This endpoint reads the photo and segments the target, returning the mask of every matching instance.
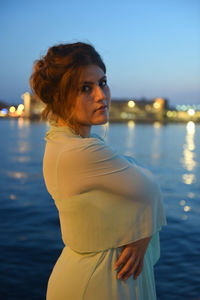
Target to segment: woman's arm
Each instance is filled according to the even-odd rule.
[[[65,232],[65,241],[80,252],[95,251],[99,251],[103,249],[115,248],[149,237],[159,230],[164,223],[164,217],[162,203],[159,189],[152,179],[150,175],[145,172],[135,165],[129,163],[110,147],[101,142],[94,139],[72,139],[72,143],[66,143],[66,147],[62,149],[56,163],[55,197],[58,205],[65,216],[62,220],[62,227]],[[70,227],[73,229],[67,231]]]
[[[129,162],[121,155],[110,147],[100,141],[92,139],[85,141],[81,141],[82,145],[71,151],[63,151],[59,158],[57,171],[58,187],[63,197],[68,195],[70,196],[94,189],[103,189],[121,195],[133,198],[136,201],[143,199],[143,201],[148,202],[148,195],[151,195],[159,191],[150,173],[146,170],[136,165]]]

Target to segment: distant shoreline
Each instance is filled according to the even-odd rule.
[[[109,123],[125,123],[132,122],[136,124],[138,123],[141,124],[151,124],[158,123],[164,125],[173,123],[174,124],[181,124],[191,122],[199,124],[200,123],[200,119],[198,120],[188,119],[190,120],[176,119],[178,120],[165,118],[165,119],[160,120],[158,119],[147,119],[149,120],[141,119],[111,119],[110,118]],[[1,117],[0,120],[10,119],[11,120],[17,120],[19,119],[28,120],[32,122],[38,122],[43,123],[48,121],[46,120],[40,120],[40,118],[38,116],[34,117],[24,117],[20,116],[18,117],[14,117],[4,116],[6,117]]]

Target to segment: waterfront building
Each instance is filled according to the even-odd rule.
[[[24,117],[29,118],[39,118],[41,113],[45,106],[46,105],[35,96],[30,94],[29,92],[25,92],[22,96],[22,98],[24,101]]]
[[[149,100],[143,99],[139,100],[127,99],[112,99],[111,103],[110,112],[110,118],[111,122],[116,122],[129,121],[129,120],[146,122],[159,121],[164,121],[166,113],[166,111],[168,108],[168,102],[166,99],[160,98],[156,98]]]

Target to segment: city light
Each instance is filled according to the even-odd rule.
[[[172,117],[172,112],[171,111],[167,111],[166,115],[168,116],[166,117],[170,117],[168,118]]]
[[[18,110],[20,110],[20,111],[24,110],[24,105],[23,104],[19,104],[18,106]]]
[[[180,108],[184,111],[186,111],[188,107],[186,105],[182,105],[182,108]]]
[[[158,102],[154,102],[153,106],[155,109],[159,109],[160,107],[160,103]]]
[[[159,102],[163,102],[165,100],[162,98],[155,98],[155,101]]]
[[[12,105],[9,109],[10,114],[11,113],[14,113],[16,110],[17,109],[13,106]]]
[[[162,98],[155,98],[153,105],[154,108],[157,109],[161,109],[163,107],[164,99]]]
[[[187,111],[190,116],[193,116],[195,114],[195,110],[191,108]]]
[[[188,114],[192,113],[193,116],[195,112],[200,110],[200,105],[196,105],[194,104],[192,105],[177,105],[176,107],[177,111],[186,111],[190,113]]]
[[[3,117],[5,117],[7,115],[8,111],[8,109],[4,108],[2,108],[0,112],[0,116]]]
[[[23,104],[19,104],[17,110],[17,114],[20,115],[22,114],[24,109],[24,105]]]
[[[176,117],[177,116],[177,112],[175,111],[167,111],[167,117],[172,118],[172,117]]]
[[[131,108],[135,107],[135,102],[132,100],[131,99],[128,103],[128,106]]]
[[[128,116],[129,115],[125,112],[121,112],[120,116],[121,116],[122,119],[126,119]]]

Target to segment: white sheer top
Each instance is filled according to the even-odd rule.
[[[161,195],[160,190],[151,173],[147,170],[137,165],[131,157],[123,156],[111,147],[106,144],[99,136],[94,134],[87,138],[83,138],[77,134],[67,126],[63,127],[51,126],[46,136],[46,147],[44,156],[43,167],[44,177],[47,189],[54,200],[59,212],[63,242],[76,251],[81,252],[96,252],[111,248],[116,248],[137,240],[153,235],[151,242],[151,247],[157,249],[154,261],[158,259],[159,238],[158,233],[162,226],[166,224]]]

